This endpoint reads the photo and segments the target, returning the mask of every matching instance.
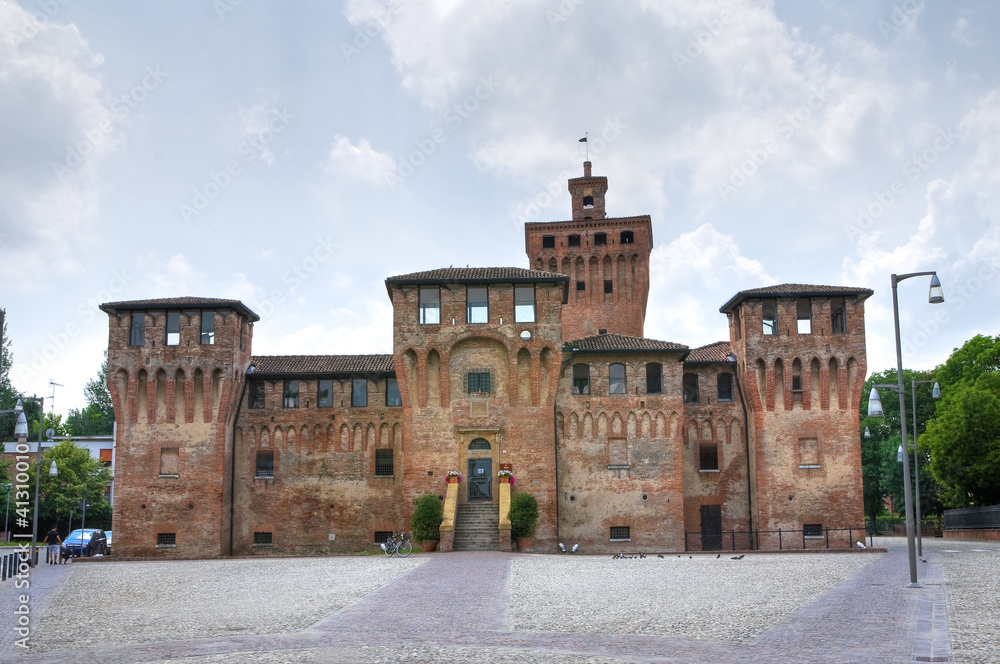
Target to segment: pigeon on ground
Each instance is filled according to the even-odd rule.
[[[661,554],[658,554],[658,558],[663,558],[665,557]]]
[[[744,558],[745,554],[740,554],[742,555],[732,557],[731,559],[734,560],[742,560],[740,559]]]
[[[693,558],[694,557],[689,555],[689,559]]]
[[[921,557],[920,561],[925,563],[927,562],[926,559],[922,559]]]
[[[644,553],[640,552],[639,554],[639,558],[642,559],[643,559],[647,556]]]
[[[721,558],[721,553],[719,554],[717,554],[717,559]]]

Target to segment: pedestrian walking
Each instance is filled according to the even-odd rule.
[[[49,532],[46,535],[45,540],[48,546],[47,560],[48,564],[59,564],[61,560],[60,548],[61,542],[61,538],[58,533],[55,525],[53,525]]]

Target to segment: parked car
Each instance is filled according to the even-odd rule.
[[[68,558],[84,556],[103,555],[107,552],[108,544],[105,532],[98,529],[78,529],[71,532],[62,543],[61,551],[64,558]]]

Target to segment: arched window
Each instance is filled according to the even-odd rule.
[[[593,196],[583,196],[583,205],[584,209],[589,209],[593,208],[594,202]]]
[[[588,364],[579,363],[574,365],[573,370],[573,395],[579,395],[590,394],[590,368]]]
[[[609,370],[609,394],[627,394],[626,375],[625,366],[622,364],[611,364]]]
[[[485,439],[481,438],[476,438],[470,442],[468,449],[470,450],[490,450],[491,446],[489,442]]]

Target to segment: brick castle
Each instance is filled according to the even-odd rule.
[[[586,161],[583,177],[570,179],[571,221],[525,224],[525,242],[530,268],[448,268],[391,277],[384,282],[394,310],[392,355],[253,356],[252,330],[259,317],[237,300],[189,297],[105,303],[110,322],[108,376],[118,427],[114,532],[118,555],[185,558],[242,555],[322,554],[366,550],[407,524],[415,498],[428,492],[447,500],[441,548],[511,548],[500,499],[512,490],[533,493],[541,511],[533,550],[555,552],[557,543],[579,544],[584,552],[778,548],[780,539],[815,546],[851,544],[847,530],[864,524],[858,408],[866,371],[864,305],[871,289],[791,284],[739,291],[719,309],[729,320],[729,339],[697,348],[643,337],[653,239],[650,216],[606,217],[607,177],[594,177]],[[496,472],[511,469],[516,483],[502,486]],[[446,486],[446,471],[461,471],[463,483]]]

